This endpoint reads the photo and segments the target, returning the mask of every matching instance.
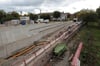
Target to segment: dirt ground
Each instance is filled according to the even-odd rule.
[[[71,55],[71,54],[75,52],[75,50],[77,47],[76,48],[77,44],[78,46],[79,38],[75,37],[69,42],[66,42],[69,44],[66,44],[68,48],[67,50],[61,57],[57,58],[50,59],[47,65],[45,66],[70,66],[71,61],[70,63],[69,58]],[[64,40],[64,42],[65,42],[65,41]],[[73,50],[74,50],[74,51],[73,51]]]

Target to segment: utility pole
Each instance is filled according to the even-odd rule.
[[[38,19],[40,19],[41,13],[41,8],[40,10],[39,8],[40,12],[38,16]]]

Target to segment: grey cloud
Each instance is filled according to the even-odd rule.
[[[19,6],[39,6],[44,2],[41,0],[19,0],[15,1],[17,0],[12,0],[11,2],[12,4],[10,5]]]
[[[0,9],[2,9],[10,11],[14,10],[18,11],[22,11],[20,10],[25,11],[29,11],[34,9],[35,8],[41,8],[43,5],[43,7],[48,9],[49,7],[52,8],[57,9],[55,8],[59,9],[57,8],[65,6],[67,7],[67,5],[74,3],[72,2],[81,1],[79,0],[10,0],[8,3],[8,1],[5,3],[0,3]]]

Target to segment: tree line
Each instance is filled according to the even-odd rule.
[[[50,20],[51,19],[51,15],[55,18],[59,18],[61,16],[61,12],[57,11],[52,12],[54,13],[45,13],[37,14],[29,13],[26,15],[27,14],[23,15],[24,16],[29,16],[31,20],[37,20],[39,17],[40,15],[40,18],[45,19],[49,19]],[[4,10],[0,10],[0,24],[2,24],[7,21],[14,19],[19,19],[20,17],[21,16],[23,16],[19,14],[18,12],[14,11],[6,13]]]
[[[0,23],[2,24],[6,21],[8,21],[12,19],[19,19],[19,14],[16,12],[15,11],[6,13],[5,11],[1,10],[0,11]]]
[[[79,20],[83,21],[87,26],[89,22],[98,22],[99,25],[100,23],[100,19],[99,21],[100,17],[100,7],[95,10],[97,11],[86,9],[84,9],[78,12],[74,13],[74,17],[78,17],[79,19]]]

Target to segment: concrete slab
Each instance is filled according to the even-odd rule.
[[[67,22],[69,23],[57,23],[43,24],[38,24],[32,25],[20,26],[14,27],[14,26],[6,28],[5,26],[4,30],[0,28],[0,47],[4,47],[5,48],[0,48],[1,49],[0,53],[0,57],[4,57],[4,58],[12,54],[16,51],[20,50],[21,48],[26,47],[30,45],[35,41],[39,40],[40,39],[44,36],[57,30],[61,28],[62,26],[67,26],[67,24],[70,25],[68,24],[73,24],[71,23]],[[54,27],[58,25],[63,25],[61,26],[59,26],[55,28]],[[44,28],[39,28],[39,27],[43,27]],[[47,27],[48,26],[50,27]]]

